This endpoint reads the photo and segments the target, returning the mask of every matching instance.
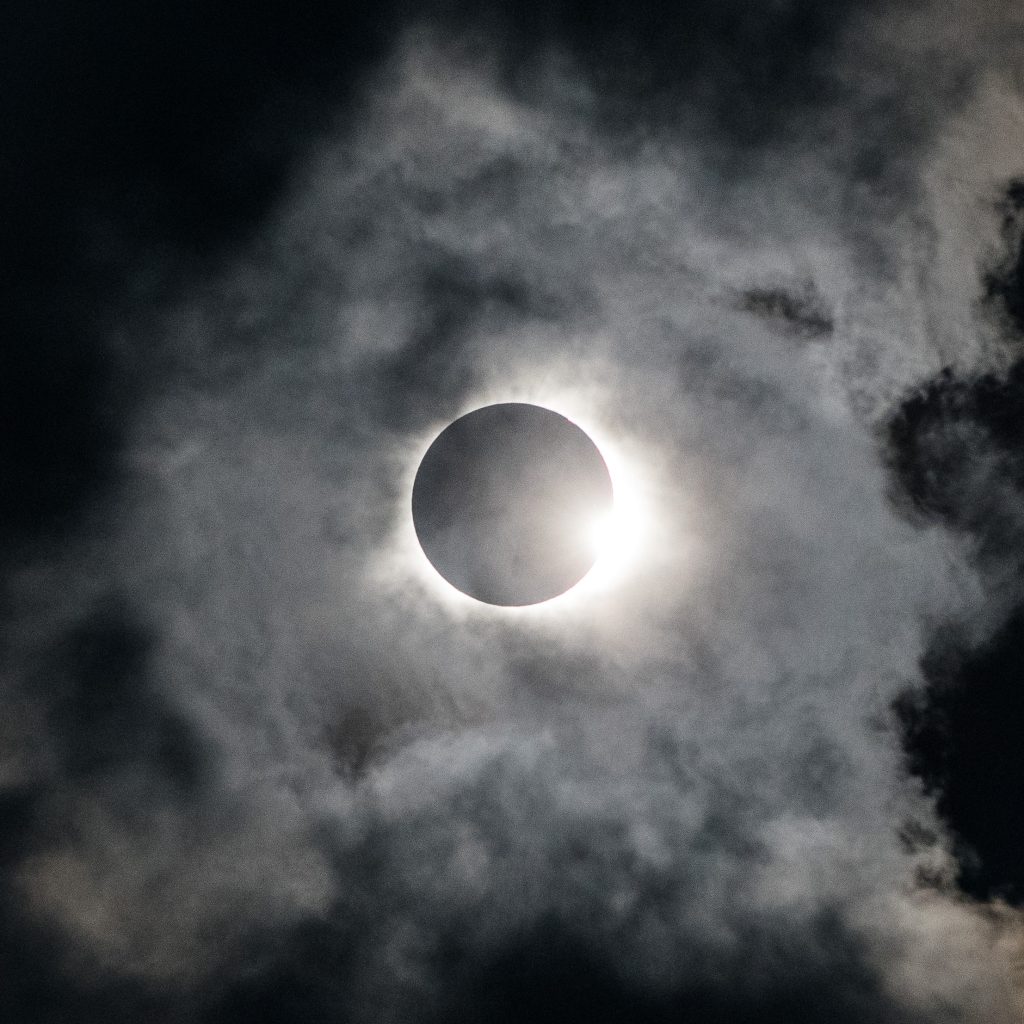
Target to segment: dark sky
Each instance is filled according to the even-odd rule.
[[[773,0],[522,4],[284,2],[139,4],[11,1],[0,25],[0,255],[4,339],[0,351],[0,1016],[13,1024],[592,1022],[1011,1024],[1024,1014],[1024,168],[1024,16],[1015,3]],[[496,609],[452,597],[416,547],[409,505],[417,461],[443,426],[478,405],[522,400],[559,410],[592,433],[641,526],[631,556],[598,584],[534,609]]]

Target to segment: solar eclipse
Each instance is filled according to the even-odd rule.
[[[502,606],[532,605],[550,600],[569,590],[585,576],[610,541],[614,491],[609,470],[596,445],[582,429],[557,412],[532,404],[512,402],[485,406],[458,418],[438,435],[425,454],[417,472],[412,495],[413,522],[422,551],[440,575],[459,591],[484,603]]]

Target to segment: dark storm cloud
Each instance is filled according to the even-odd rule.
[[[13,1021],[131,1021],[143,1016],[158,1021],[174,1019],[167,993],[126,978],[92,971],[67,971],[63,965],[78,958],[76,944],[61,926],[52,927],[26,907],[19,880],[27,863],[87,840],[76,820],[77,810],[97,797],[118,807],[113,827],[121,833],[143,828],[153,802],[164,807],[199,798],[205,758],[192,725],[168,706],[147,680],[145,662],[152,637],[120,600],[102,603],[50,645],[28,657],[21,692],[7,692],[8,714],[30,704],[44,721],[18,716],[14,722],[26,730],[15,742],[6,742],[7,770],[16,773],[19,762],[36,760],[38,769],[23,782],[5,785],[0,803],[0,908],[0,955],[3,965],[0,992],[5,1014]]]
[[[977,646],[947,628],[935,642],[922,663],[927,685],[922,692],[904,697],[898,704],[911,770],[922,778],[929,792],[935,796],[939,813],[954,831],[960,887],[974,898],[986,900],[999,896],[1019,906],[1024,900],[1024,874],[1021,870],[1024,832],[1017,809],[1024,777],[1017,754],[1024,722],[1024,704],[1019,687],[1024,664],[1024,616],[1018,607],[992,638]]]
[[[1018,339],[1024,338],[1024,180],[1011,182],[1001,205],[1003,242],[1006,250],[996,266],[989,270],[985,276],[985,286],[987,297],[1002,309]]]
[[[1015,506],[1021,471],[1018,461],[1022,404],[1021,384],[1022,368],[1016,365],[1005,375],[992,373],[973,378],[959,378],[949,369],[905,400],[890,426],[894,468],[904,492],[902,496],[916,513],[935,518],[969,534],[978,546],[978,556],[996,571],[1010,568],[1019,550],[1020,517]]]
[[[162,797],[171,793],[186,800],[199,795],[210,759],[189,719],[174,709],[152,680],[148,665],[155,632],[139,620],[123,597],[106,597],[76,615],[76,620],[64,627],[55,627],[42,638],[28,639],[16,619],[8,622],[10,637],[19,640],[7,650],[8,664],[19,668],[7,693],[9,708],[8,764],[16,776],[18,763],[36,766],[28,782],[11,790],[12,796],[22,793],[31,805],[69,789],[113,792],[120,784],[141,785],[155,781]],[[17,845],[18,829],[12,829],[8,840]],[[40,838],[61,842],[59,833]]]
[[[831,315],[823,306],[822,300],[811,285],[801,292],[775,287],[750,288],[741,295],[741,308],[753,314],[775,322],[798,337],[817,339],[831,335],[835,326]]]
[[[484,953],[470,948],[456,926],[443,938],[434,969],[438,997],[406,1008],[398,1019],[434,1024],[446,1021],[554,1022],[600,1024],[629,1020],[649,1024],[693,1018],[713,1024],[729,1022],[815,1024],[823,1020],[909,1024],[931,1020],[887,995],[868,951],[857,936],[849,934],[839,917],[823,911],[819,918],[792,929],[776,920],[759,932],[753,927],[732,957],[716,960],[715,973],[702,977],[699,966],[691,979],[668,988],[655,988],[623,978],[615,955],[598,949],[577,922],[548,919],[520,934],[512,934]],[[206,1019],[212,1022],[274,1021],[283,1024],[312,1020],[346,1020],[352,938],[313,922],[288,937],[289,952],[252,982],[238,986],[215,1003]]]
[[[106,779],[118,772],[151,773],[187,793],[198,786],[203,773],[203,753],[190,725],[155,692],[146,666],[153,634],[134,619],[122,601],[112,601],[94,611],[44,655],[42,663],[31,674],[29,683],[43,693],[49,686],[55,689],[49,718],[60,748],[57,756],[70,775],[87,780]]]
[[[1002,14],[962,10],[955,34],[932,11],[851,3],[699,3],[348,7],[268,3],[240,14],[223,6],[25,10],[5,42],[11,153],[3,168],[13,327],[4,354],[19,378],[5,437],[4,539],[22,544],[5,585],[1,985],[14,1020],[237,1020],[666,1019],[921,1022],[1015,1019],[1004,975],[1015,922],[976,913],[950,890],[944,827],[903,776],[886,708],[921,654],[921,621],[960,615],[979,590],[958,540],[901,521],[883,495],[884,475],[865,419],[935,367],[942,270],[960,286],[975,268],[931,267],[959,234],[923,203],[953,194],[925,179],[936,153],[955,153],[965,129],[952,121],[984,67],[1000,67]],[[665,561],[582,612],[530,622],[459,617],[413,572],[399,541],[409,463],[447,416],[537,380],[597,398],[582,404],[651,479]],[[895,475],[923,513],[995,545],[982,567],[1001,587],[996,551],[1016,551],[1015,380],[979,373],[939,379],[906,402],[893,430]],[[955,818],[968,800],[962,769],[989,725],[914,767],[984,859],[976,896],[1017,882]],[[963,693],[927,658],[910,734],[932,745]],[[1004,698],[1015,657],[1002,653],[1013,629],[959,662]],[[1019,268],[1011,254],[987,285],[1012,320]],[[1018,229],[1011,193],[1006,238]]]
[[[514,749],[488,761],[467,786],[440,781],[435,807],[376,817],[359,843],[338,849],[336,867],[351,895],[326,918],[313,919],[277,939],[280,950],[254,978],[232,985],[211,1009],[211,1020],[375,1019],[412,1021],[473,1020],[662,1021],[693,1013],[712,1021],[914,1021],[956,1019],[921,1011],[890,987],[872,954],[870,926],[849,924],[848,894],[835,893],[833,904],[805,908],[776,905],[771,881],[756,878],[775,858],[755,826],[762,812],[753,796],[735,791],[699,768],[668,730],[651,726],[641,789],[592,805],[544,786]],[[568,753],[579,761],[561,779],[584,787],[613,767],[595,764],[583,742]],[[648,806],[635,816],[614,802],[624,797]],[[430,863],[431,877],[418,878],[422,858]],[[384,892],[377,877],[391,880]]]
[[[1004,332],[1003,341],[1012,361],[1007,370],[966,376],[948,369],[906,399],[889,425],[892,461],[901,499],[917,516],[937,521],[967,536],[990,587],[990,620],[980,628],[950,623],[939,630],[922,663],[926,689],[904,695],[898,705],[910,767],[923,780],[954,835],[961,887],[975,898],[1002,897],[1019,904],[1024,898],[1020,865],[1024,860],[1024,834],[1016,808],[1022,783],[1016,752],[1024,724],[1020,679],[1024,653],[1024,603],[1019,579],[1024,557],[1024,520],[1021,513],[1024,491],[1024,365],[1019,356],[1024,329],[1021,319],[1021,276],[1024,271],[1021,224],[1022,188],[1014,181],[1001,204],[1003,252],[983,277],[986,309]]]
[[[617,979],[614,963],[593,954],[585,937],[566,932],[557,925],[543,926],[497,953],[492,961],[470,973],[461,1001],[457,995],[434,1020],[473,1019],[608,1024],[626,1019],[648,1024],[692,1018],[712,1024],[740,1023],[774,1024],[823,1021],[909,1021],[924,1019],[895,1005],[884,993],[863,952],[838,919],[825,913],[792,936],[774,925],[766,936],[751,936],[734,976],[698,979],[673,991],[657,994]],[[795,964],[802,965],[797,977],[789,974]]]

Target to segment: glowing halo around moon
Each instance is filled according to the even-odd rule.
[[[436,434],[417,462],[410,503],[420,562],[439,593],[450,601],[502,613],[546,609],[604,591],[620,579],[635,555],[641,535],[638,495],[621,460],[607,443],[600,445],[592,432],[559,411],[534,402],[500,402],[469,410]]]

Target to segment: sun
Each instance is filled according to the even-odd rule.
[[[625,578],[640,556],[644,541],[644,516],[638,488],[624,467],[606,451],[601,451],[612,479],[613,495],[611,508],[594,513],[587,512],[581,516],[579,530],[594,560],[591,569],[567,594],[580,590],[584,593],[606,591]]]

